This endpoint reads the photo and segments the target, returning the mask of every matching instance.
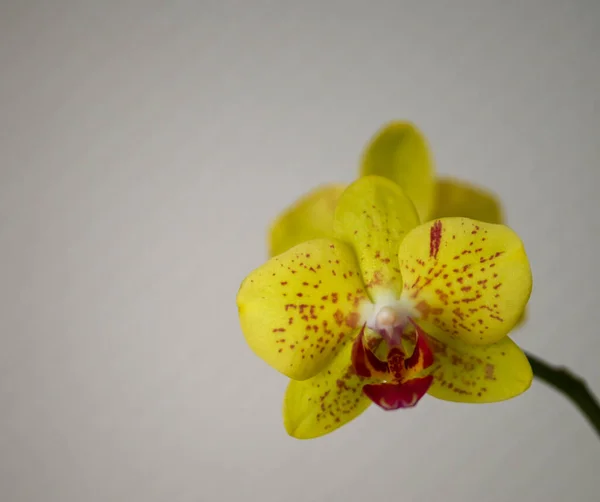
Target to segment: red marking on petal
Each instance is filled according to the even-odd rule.
[[[340,326],[343,324],[344,320],[344,316],[343,312],[339,309],[334,313],[334,319],[338,326]]]
[[[438,254],[441,241],[442,229],[442,224],[440,220],[437,220],[432,226],[430,230],[430,257],[437,258],[437,254]]]
[[[367,364],[366,357],[366,349],[364,345],[364,324],[361,330],[353,345],[351,359],[352,365],[355,371],[358,376],[367,377],[371,377],[371,372]]]
[[[357,375],[365,377],[375,376],[377,375],[382,376],[388,374],[388,366],[387,362],[382,361],[377,358],[370,347],[364,344],[364,331],[365,327],[364,324],[357,338],[354,343],[352,353],[352,365]]]
[[[355,328],[357,326],[360,319],[360,315],[356,312],[351,312],[353,313],[348,314],[345,319],[345,324],[350,327]]]
[[[404,355],[402,351],[399,347],[394,347],[388,352],[387,362],[389,373],[397,380],[401,380],[403,376],[405,369],[405,364]]]
[[[426,332],[411,319],[411,322],[415,328],[416,332],[416,341],[415,348],[412,355],[405,361],[405,366],[407,369],[411,369],[415,367],[420,363],[422,365],[422,369],[426,369],[432,365],[434,360],[432,351],[429,345]]]
[[[372,351],[367,348],[366,353],[365,351],[366,359],[367,363],[373,373],[386,374],[388,373],[388,366],[387,362],[380,360]]]
[[[402,384],[392,384],[388,383],[378,384],[368,384],[363,387],[363,393],[376,404],[385,410],[394,410],[402,408],[409,408],[415,406],[428,390],[433,380],[432,375],[426,377],[413,379]]]

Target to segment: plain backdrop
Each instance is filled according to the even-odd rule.
[[[587,423],[564,398],[537,381],[528,393],[509,402],[488,406],[459,405],[426,398],[414,410],[388,414],[373,408],[350,425],[323,439],[305,442],[288,438],[281,423],[281,400],[287,381],[251,353],[240,332],[234,298],[242,278],[266,259],[266,227],[281,209],[318,183],[354,179],[364,142],[390,119],[411,119],[428,135],[439,172],[483,185],[501,196],[509,223],[525,240],[535,279],[528,323],[514,337],[526,349],[580,373],[600,393],[599,223],[600,155],[600,4],[597,0],[443,1],[62,1],[3,0],[0,4],[0,497],[3,502],[73,502],[368,501],[597,501],[600,493],[600,443]]]

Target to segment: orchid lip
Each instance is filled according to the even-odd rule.
[[[370,378],[381,383],[368,383],[363,386],[363,393],[370,399],[384,409],[388,410],[411,407],[415,405],[427,391],[432,382],[432,376],[422,373],[433,364],[433,356],[427,341],[427,334],[411,319],[407,319],[415,328],[415,346],[412,354],[407,357],[399,341],[403,332],[395,325],[393,332],[398,338],[398,344],[388,344],[389,350],[385,361],[380,359],[365,340],[365,331],[366,325],[363,326],[354,344],[352,354],[352,365],[357,375],[366,378]],[[382,310],[384,320],[393,319],[392,312]]]

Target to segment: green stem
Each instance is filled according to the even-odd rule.
[[[537,357],[527,353],[527,355],[535,376],[562,393],[573,402],[574,405],[578,407],[581,413],[585,416],[600,437],[600,404],[588,387],[585,381],[580,377],[571,373],[568,369],[553,367]]]

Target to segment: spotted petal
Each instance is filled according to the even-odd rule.
[[[389,297],[390,294],[398,298],[402,290],[402,279],[398,263],[398,248],[406,233],[419,224],[418,216],[411,201],[397,184],[378,176],[367,176],[359,179],[350,185],[339,199],[335,214],[334,225],[334,232],[337,238],[351,245],[358,257],[364,281],[371,298],[376,301],[379,296]]]
[[[488,223],[503,224],[504,220],[503,212],[501,203],[497,196],[485,189],[453,178],[437,178],[436,183],[434,204],[428,220],[450,217],[464,217]],[[513,330],[527,321],[527,309],[526,308]]]
[[[294,246],[306,241],[321,238],[333,238],[333,223],[335,207],[340,196],[347,185],[329,184],[318,187],[303,196],[279,215],[271,226],[269,234],[269,252],[271,257],[280,254]]]
[[[292,380],[289,384],[285,395],[283,412],[285,428],[290,435],[299,439],[312,439],[327,434],[356,418],[368,408],[371,402],[362,392],[363,385],[366,380],[361,377],[357,376],[350,363],[351,358],[352,344],[347,344],[340,352],[330,366],[321,373],[308,380],[300,381]]]
[[[252,272],[243,282],[238,293],[237,302],[242,330],[250,347],[271,366],[291,378],[300,380],[312,377],[327,365],[346,342],[360,320],[359,308],[366,295],[356,259],[351,248],[343,243],[334,240],[320,239],[303,243],[269,260],[266,264]]]
[[[410,232],[401,243],[399,255],[402,272],[405,283],[404,295],[414,303],[425,321],[429,321],[450,335],[473,344],[491,344],[501,339],[513,328],[522,314],[531,292],[532,284],[531,271],[522,242],[514,232],[505,226],[484,223],[464,218],[445,218],[422,225]]]
[[[377,132],[366,147],[363,154],[360,172],[361,176],[376,175],[383,176],[397,183],[412,199],[421,220],[425,220],[430,213],[434,195],[433,162],[424,136],[412,123],[396,121],[386,125]]]
[[[506,400],[522,394],[530,387],[533,377],[532,369],[524,353],[510,338],[506,337],[494,344],[483,346],[470,345],[437,332],[434,339],[430,337],[429,344],[433,351],[435,361],[432,372],[433,382],[427,393],[437,398],[449,401],[471,403],[488,403]]]

